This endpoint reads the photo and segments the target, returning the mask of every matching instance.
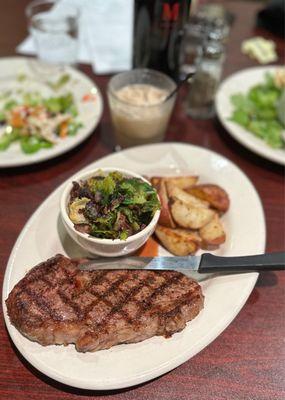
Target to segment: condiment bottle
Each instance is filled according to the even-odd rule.
[[[158,70],[163,72],[170,76],[175,80],[179,80],[179,59],[182,39],[184,32],[184,27],[188,19],[191,0],[134,0],[134,28],[133,51],[133,68],[148,68]]]
[[[194,118],[206,119],[214,116],[214,101],[215,95],[221,76],[224,57],[224,48],[221,43],[214,41],[206,41],[203,47],[202,56],[197,61],[196,75],[189,81],[189,90],[187,98],[187,114]]]

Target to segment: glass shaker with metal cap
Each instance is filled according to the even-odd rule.
[[[185,78],[187,74],[191,73],[196,72],[196,60],[201,56],[202,52],[203,43],[207,37],[207,27],[204,22],[204,21],[195,17],[190,17],[189,21],[186,25],[184,35],[182,42],[182,50],[180,56],[180,78],[181,80]]]
[[[195,76],[189,83],[189,90],[187,98],[187,114],[194,118],[206,119],[214,116],[214,100],[216,91],[221,77],[224,58],[224,47],[220,42],[208,40],[204,44],[201,57],[197,61],[197,67]]]

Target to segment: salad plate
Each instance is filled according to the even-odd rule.
[[[107,350],[103,350],[92,353],[78,353],[73,345],[44,347],[23,337],[17,329],[10,323],[5,305],[5,301],[14,286],[32,266],[58,253],[73,257],[84,256],[83,250],[74,243],[65,230],[60,218],[60,199],[66,183],[63,183],[43,202],[25,225],[14,247],[8,262],[3,285],[3,308],[5,320],[11,338],[22,355],[36,368],[48,376],[62,383],[80,388],[96,390],[105,390],[123,388],[142,383],[166,373],[188,360],[207,346],[230,324],[245,303],[255,284],[258,274],[254,273],[205,277],[201,275],[195,276],[200,282],[205,298],[204,308],[194,320],[187,324],[185,329],[169,338],[153,337],[138,343],[117,345]],[[257,193],[252,184],[243,172],[229,160],[209,150],[186,144],[166,143],[136,147],[113,154],[96,161],[73,176],[74,181],[81,173],[100,168],[124,168],[144,176],[178,176],[190,174],[199,175],[201,183],[209,182],[222,186],[230,196],[231,205],[223,220],[227,234],[227,241],[213,253],[224,256],[245,255],[263,253],[265,248],[265,222],[262,206]],[[160,246],[158,250],[158,255],[170,255]]]
[[[266,142],[235,122],[231,120],[234,109],[234,105],[232,104],[231,97],[240,93],[245,94],[255,85],[264,83],[266,78],[266,73],[273,74],[280,68],[280,66],[264,66],[246,69],[238,72],[232,75],[222,82],[217,93],[215,102],[217,114],[221,122],[230,135],[247,148],[257,154],[272,161],[285,166],[285,148],[274,148],[269,146]]]
[[[0,167],[14,167],[37,163],[60,155],[74,148],[87,138],[94,130],[100,121],[103,109],[103,103],[101,94],[97,86],[83,73],[69,66],[50,66],[32,58],[16,57],[0,58]]]

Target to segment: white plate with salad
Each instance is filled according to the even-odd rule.
[[[63,154],[78,145],[90,135],[98,124],[102,115],[103,105],[102,97],[98,88],[87,76],[71,67],[67,66],[61,67],[44,64],[32,58],[16,57],[0,59],[0,167],[14,167],[41,162]]]
[[[220,120],[229,133],[238,141],[243,145],[252,151],[274,162],[285,165],[285,72],[285,68],[280,66],[267,66],[246,69],[232,75],[221,84],[216,97],[216,109]]]

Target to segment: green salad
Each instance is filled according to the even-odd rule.
[[[254,86],[245,94],[238,93],[230,97],[234,108],[232,115],[230,119],[266,142],[270,146],[274,148],[280,148],[284,147],[284,141],[282,137],[282,131],[284,130],[284,126],[280,117],[280,108],[283,108],[283,114],[284,112],[284,100],[282,106],[281,102],[284,97],[284,88],[282,84],[279,85],[275,75],[267,73],[264,78],[264,82]]]
[[[145,228],[150,222],[156,211],[160,209],[160,203],[155,189],[149,184],[138,178],[129,178],[116,171],[105,175],[99,171],[96,175],[84,181],[78,182],[73,182],[68,208],[69,217],[78,231],[85,233],[98,238],[126,240],[130,236],[139,232]]]
[[[21,92],[19,93],[7,93],[2,95],[0,113],[0,151],[6,151],[13,142],[19,142],[22,152],[29,154],[34,153],[44,148],[49,148],[54,146],[61,140],[69,136],[75,135],[82,124],[77,119],[78,112],[71,92],[63,95],[46,98],[42,97],[39,92]]]

